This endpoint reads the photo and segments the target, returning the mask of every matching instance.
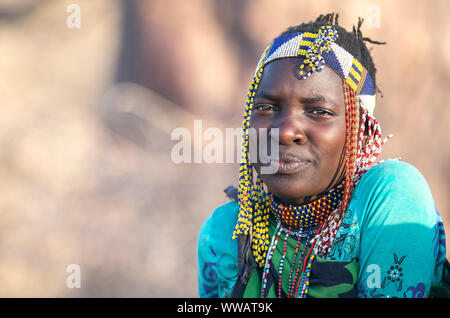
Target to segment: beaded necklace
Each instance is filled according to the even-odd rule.
[[[305,254],[308,249],[309,244],[311,240],[306,240],[306,241],[300,254],[299,261],[299,265],[295,266],[297,259],[298,254],[299,256],[299,248],[301,240],[301,239],[300,235],[298,238],[291,269],[289,277],[288,294],[288,298],[290,298],[294,297],[295,291],[295,282],[297,282],[299,277],[300,269],[300,264],[304,258]],[[311,232],[311,226],[308,230],[307,237],[308,239]],[[294,277],[294,273],[295,271],[295,275]]]
[[[272,241],[271,242],[265,263],[263,276],[262,279],[262,291],[261,293],[263,299],[264,297],[265,299],[267,290],[266,291],[267,284],[267,280],[269,275],[271,259],[281,233],[279,230],[280,226],[281,228],[281,224],[279,221],[272,237]]]
[[[262,278],[262,287],[261,294],[264,299],[267,295],[267,283],[270,272],[270,267],[273,255],[279,241],[281,234],[284,234],[283,246],[281,258],[278,270],[278,290],[276,294],[278,298],[282,298],[282,292],[283,270],[285,259],[287,255],[287,241],[290,236],[297,237],[296,247],[288,279],[288,297],[306,297],[308,290],[311,266],[316,254],[314,251],[315,235],[310,235],[319,233],[321,228],[329,214],[339,206],[342,196],[342,190],[338,186],[322,197],[310,203],[297,206],[291,205],[287,206],[277,202],[272,195],[270,199],[271,205],[271,212],[277,223],[267,255],[265,262]],[[304,245],[301,254],[299,249],[302,239],[305,239]],[[296,264],[298,256],[298,264]],[[296,230],[292,229],[295,226]]]
[[[341,201],[342,197],[342,190],[338,187],[336,190],[332,190],[322,197],[308,204],[304,204],[299,206],[293,205],[289,205],[289,206],[278,203],[271,195],[271,205],[272,211],[276,219],[286,225],[295,228],[306,228],[323,223],[331,212],[337,208]]]
[[[311,226],[308,230],[308,234],[305,238],[303,234],[297,237],[297,244],[292,262],[291,269],[289,275],[287,298],[291,298],[295,297],[302,298],[306,297],[308,293],[309,283],[309,277],[311,273],[311,267],[316,255],[314,248],[315,239],[309,236],[311,233]],[[261,297],[266,299],[268,291],[267,286],[268,278],[270,274],[270,266],[272,262],[272,258],[279,241],[281,235],[284,231],[283,249],[283,253],[281,257],[280,265],[278,271],[278,290],[276,294],[278,298],[282,297],[283,266],[287,253],[287,241],[290,235],[294,235],[290,228],[284,228],[280,221],[277,221],[277,225],[273,234],[263,271],[261,283]],[[301,253],[299,254],[300,241],[304,238],[306,239]],[[315,234],[319,233],[322,227],[323,222],[315,232]],[[296,267],[297,258],[299,255],[298,263]]]

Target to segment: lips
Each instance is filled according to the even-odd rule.
[[[285,175],[295,174],[305,169],[311,164],[311,160],[302,158],[292,154],[288,153],[280,152],[279,157],[271,160],[271,164],[278,165],[278,174]]]

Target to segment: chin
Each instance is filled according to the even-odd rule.
[[[316,174],[307,173],[287,174],[281,174],[277,173],[273,174],[260,175],[262,180],[272,194],[288,202],[302,202],[304,197],[313,196],[317,195],[323,189],[321,184],[315,184],[314,181],[319,179]],[[322,186],[326,188],[326,185]]]
[[[266,184],[268,189],[271,193],[285,201],[294,204],[301,204],[304,197],[310,196],[314,196],[315,194],[311,192],[311,187],[309,184],[308,186],[288,183],[278,182],[276,184],[272,183]]]

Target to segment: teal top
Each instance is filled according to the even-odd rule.
[[[389,159],[373,167],[365,173],[355,189],[345,215],[332,246],[331,252],[323,259],[317,258],[311,270],[310,297],[404,297],[412,298],[429,297],[432,290],[442,290],[444,269],[446,265],[445,235],[442,220],[436,208],[430,189],[420,172],[410,164],[393,159]],[[237,240],[232,240],[232,234],[236,225],[239,208],[237,201],[230,201],[214,210],[201,227],[198,239],[198,285],[200,297],[229,297],[239,275],[237,261],[238,248]],[[247,297],[260,297],[261,277],[255,269],[242,296]],[[267,296],[275,298],[275,292],[271,291]],[[278,257],[275,252],[273,257],[274,262]],[[293,253],[291,244],[289,255]]]

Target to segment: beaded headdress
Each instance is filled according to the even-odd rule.
[[[249,89],[243,121],[243,138],[242,142],[238,192],[239,210],[238,218],[233,237],[250,234],[252,250],[256,263],[263,268],[269,245],[268,221],[273,204],[273,197],[265,188],[260,176],[254,172],[249,156],[249,137],[250,119],[254,104],[254,100],[265,66],[273,60],[290,57],[301,57],[305,59],[298,70],[298,78],[303,79],[307,78],[314,72],[320,72],[326,65],[332,69],[342,78],[343,82],[346,111],[345,175],[342,183],[338,186],[340,203],[333,206],[334,210],[325,217],[315,238],[314,252],[322,256],[328,253],[350,199],[353,188],[361,177],[369,168],[381,151],[381,147],[386,140],[382,140],[380,127],[373,115],[376,95],[374,83],[366,68],[351,54],[335,42],[338,37],[337,31],[332,25],[323,25],[317,33],[309,32],[300,32],[284,34],[274,39],[263,53],[256,69],[254,77]]]

